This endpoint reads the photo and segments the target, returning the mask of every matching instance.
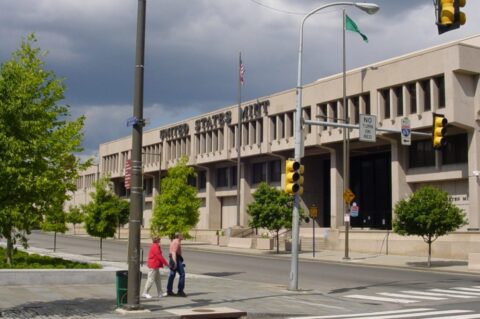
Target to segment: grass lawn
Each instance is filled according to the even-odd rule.
[[[99,269],[103,267],[98,264],[91,264],[85,263],[66,260],[60,258],[56,258],[45,256],[41,256],[37,254],[29,254],[25,252],[16,250],[13,255],[13,265],[7,265],[5,261],[5,249],[2,247],[0,247],[0,269]]]

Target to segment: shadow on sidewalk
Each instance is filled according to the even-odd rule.
[[[62,317],[83,317],[108,314],[109,313],[113,313],[116,307],[114,298],[105,299],[99,298],[86,299],[84,298],[75,298],[77,299],[48,301],[33,301],[0,310],[0,317],[5,318],[31,318],[49,316]]]
[[[441,267],[460,266],[468,266],[468,262],[466,261],[431,261],[431,266],[430,268],[437,267]],[[406,263],[408,266],[425,268],[429,268],[427,261],[423,262],[408,262]]]

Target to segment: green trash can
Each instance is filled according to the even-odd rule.
[[[119,308],[124,305],[127,301],[128,279],[128,271],[126,270],[122,270],[120,271],[116,271],[116,296],[117,308]]]

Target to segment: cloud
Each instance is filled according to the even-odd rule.
[[[242,99],[246,101],[292,88],[296,85],[299,26],[304,14],[325,3],[311,0],[172,0],[147,1],[144,93],[145,115],[152,123],[146,129],[183,120],[199,114],[237,103],[238,55],[241,51],[246,68],[246,81],[242,91]],[[66,100],[75,115],[87,114],[85,145],[86,152],[96,152],[100,143],[132,134],[124,123],[132,113],[137,15],[137,1],[99,0],[16,0],[0,2],[0,59],[5,61],[19,45],[22,38],[32,31],[36,33],[40,47],[49,51],[47,67],[64,79],[67,86]],[[349,69],[372,63],[476,33],[480,28],[480,22],[472,18],[480,9],[480,1],[469,1],[464,10],[467,14],[467,24],[458,30],[441,35],[437,34],[433,4],[427,1],[407,0],[402,1],[372,0],[381,6],[378,14],[370,16],[352,7],[346,7],[347,12],[370,39],[367,45],[355,34],[347,33],[347,65]],[[342,7],[324,9],[305,23],[303,62],[303,83],[342,71]]]

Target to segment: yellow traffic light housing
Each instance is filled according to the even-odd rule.
[[[437,15],[437,25],[439,34],[453,30],[458,28],[466,22],[466,17],[465,13],[460,11],[460,8],[464,7],[466,3],[466,0],[438,0],[438,4],[436,9]]]
[[[446,136],[448,121],[444,116],[445,115],[433,113],[432,137],[432,139],[433,149],[440,149],[446,145],[445,134]]]
[[[303,175],[304,171],[304,166],[298,161],[292,160],[290,159],[285,161],[285,192],[292,195],[296,194],[301,195],[303,194],[303,185],[304,179]]]

